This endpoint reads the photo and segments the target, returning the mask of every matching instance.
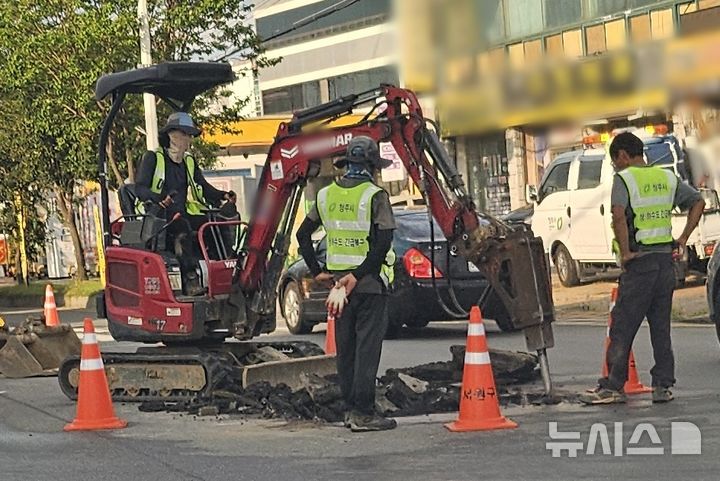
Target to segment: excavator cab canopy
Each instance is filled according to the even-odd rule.
[[[157,96],[167,101],[174,106],[179,103],[187,109],[197,96],[218,86],[232,82],[235,78],[230,65],[226,63],[192,62],[167,62],[147,67],[103,75],[96,83],[95,96],[97,100],[102,100],[112,93],[116,94],[138,94],[149,93]]]
[[[113,122],[124,101],[126,94],[152,94],[162,99],[176,111],[188,111],[197,96],[216,87],[233,82],[236,78],[229,63],[203,62],[167,62],[151,66],[103,75],[96,83],[95,98],[100,101],[112,94],[112,106],[104,121],[98,145],[98,167],[102,209],[103,244],[106,248],[111,242],[107,178],[107,144]]]

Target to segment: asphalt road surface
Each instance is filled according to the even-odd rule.
[[[355,435],[338,425],[259,420],[248,420],[240,417],[202,418],[165,413],[141,413],[134,404],[116,405],[117,414],[130,422],[128,429],[97,433],[63,433],[62,426],[73,418],[75,405],[60,393],[55,377],[14,380],[0,378],[0,480],[223,480],[227,479],[260,480],[372,479],[383,480],[532,480],[620,479],[624,480],[665,479],[717,480],[720,476],[720,406],[719,383],[720,351],[714,327],[677,324],[673,332],[677,363],[676,401],[666,405],[652,405],[647,394],[632,398],[629,404],[609,407],[587,407],[566,403],[556,406],[507,408],[503,413],[519,423],[518,430],[456,434],[446,431],[442,424],[453,419],[454,415],[424,416],[400,419],[396,431]],[[600,321],[555,324],[556,347],[549,351],[555,385],[560,389],[579,390],[593,385],[598,375],[605,328]],[[422,331],[405,331],[403,339],[385,342],[381,370],[449,358],[448,346],[465,341],[464,323],[437,323]],[[558,432],[579,432],[581,446],[576,457],[554,457],[548,448],[550,423],[557,422]],[[645,326],[636,339],[635,352],[642,380],[648,381],[652,357]],[[520,333],[504,334],[488,322],[490,347],[524,350],[524,339]],[[681,447],[694,452],[694,437],[672,430],[674,423],[694,423],[701,433],[701,454],[677,454]],[[103,350],[125,350],[134,346],[110,342],[102,322],[97,323]],[[608,433],[606,447],[599,436],[593,454],[588,454],[590,431]],[[86,311],[61,311],[62,320],[78,325]],[[629,448],[662,448],[662,454],[634,453]],[[321,344],[323,333],[303,336]],[[272,337],[290,337],[282,329]]]

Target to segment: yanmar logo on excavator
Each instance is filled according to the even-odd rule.
[[[326,152],[335,148],[347,146],[347,145],[353,137],[353,133],[346,133],[332,136],[313,139],[306,142],[287,149],[283,148],[280,149],[280,154],[282,158],[290,159],[294,158],[297,154],[301,152],[305,155],[312,155]]]

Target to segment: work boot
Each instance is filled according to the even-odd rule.
[[[184,289],[185,295],[192,296],[197,296],[205,294],[205,289],[200,284],[199,279],[197,273],[193,272],[187,274],[184,278]]]
[[[600,387],[599,387],[591,391],[584,393],[579,396],[579,400],[584,403],[590,405],[625,403],[626,401],[626,396],[624,392]]]
[[[672,401],[674,397],[672,393],[668,387],[655,386],[653,390],[652,397],[652,403],[666,403]]]
[[[377,414],[364,414],[357,411],[352,411],[349,417],[351,432],[362,432],[377,431],[392,430],[397,426],[397,422],[393,419],[383,417]]]

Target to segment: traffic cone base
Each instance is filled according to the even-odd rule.
[[[640,382],[638,375],[635,360],[632,350],[629,357],[628,370],[628,379],[624,386],[624,392],[627,394],[640,394],[652,392],[653,390],[652,388],[644,385]]]
[[[502,416],[494,419],[485,419],[474,421],[460,421],[460,420],[450,423],[445,424],[445,427],[452,432],[463,432],[489,430],[510,429],[518,428],[518,424]]]
[[[476,305],[471,308],[468,330],[458,417],[456,421],[444,425],[447,429],[453,432],[462,432],[507,429],[515,428],[519,425],[501,415],[498,397],[485,335],[485,331],[480,311]]]
[[[68,424],[64,427],[64,431],[77,431],[98,430],[119,429],[127,427],[127,421],[114,417],[110,418],[95,420],[76,420]]]
[[[77,413],[74,421],[64,427],[65,431],[102,430],[123,428],[127,426],[127,422],[116,417],[112,403],[110,392],[93,324],[91,319],[86,318],[84,322],[84,335],[82,341],[82,348],[78,389]]]
[[[628,365],[628,377],[623,389],[624,393],[629,395],[649,393],[654,390],[650,387],[646,386],[640,381],[634,356],[632,349],[629,354]],[[604,345],[604,358],[601,373],[602,377],[608,377],[609,374],[607,364],[607,353],[610,343],[610,328],[612,324],[612,310],[618,297],[618,288],[613,288],[611,292],[610,314],[608,320],[608,325],[607,336]]]

